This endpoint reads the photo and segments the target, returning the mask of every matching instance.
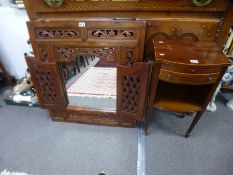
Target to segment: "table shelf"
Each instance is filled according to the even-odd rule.
[[[157,94],[154,103],[154,107],[165,110],[176,112],[194,112],[201,111],[205,100],[209,90],[210,90],[211,86],[209,85],[181,85],[170,83],[160,80],[159,81],[159,82]]]

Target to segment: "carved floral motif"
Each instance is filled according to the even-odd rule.
[[[125,52],[126,56],[127,64],[130,65],[132,65],[135,59],[134,56],[135,56],[134,53],[134,49],[129,48],[127,49],[126,50],[126,54]]]
[[[38,40],[39,39],[73,39],[80,38],[80,32],[78,30],[74,29],[38,29],[36,32]]]
[[[64,59],[73,59],[81,55],[92,55],[97,56],[103,59],[105,59],[106,62],[116,62],[115,53],[114,55],[115,48],[66,48],[68,47],[64,48],[58,47],[56,49],[57,55],[58,53],[59,58]]]
[[[41,62],[46,63],[48,62],[48,50],[44,48],[40,48],[39,50],[40,54],[40,57],[39,58]]]
[[[115,29],[117,30],[111,29],[93,29],[88,31],[88,38],[101,39],[105,38],[120,39],[135,39],[136,37],[136,31],[132,30],[123,30]]]

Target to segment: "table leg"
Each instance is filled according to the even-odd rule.
[[[197,112],[197,113],[190,126],[185,135],[186,138],[189,137],[190,134],[193,129],[201,117],[204,112],[205,111],[201,111]]]

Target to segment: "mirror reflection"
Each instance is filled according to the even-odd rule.
[[[107,62],[103,59],[101,59],[95,56],[89,55],[82,55],[70,61],[65,62],[61,63],[61,69],[62,74],[65,84],[67,95],[69,101],[69,105],[85,108],[101,109],[116,110],[116,74],[116,63],[111,62]]]

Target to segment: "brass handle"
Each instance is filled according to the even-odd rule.
[[[47,4],[48,5],[53,8],[57,8],[61,7],[64,1],[65,0],[44,0]]]

